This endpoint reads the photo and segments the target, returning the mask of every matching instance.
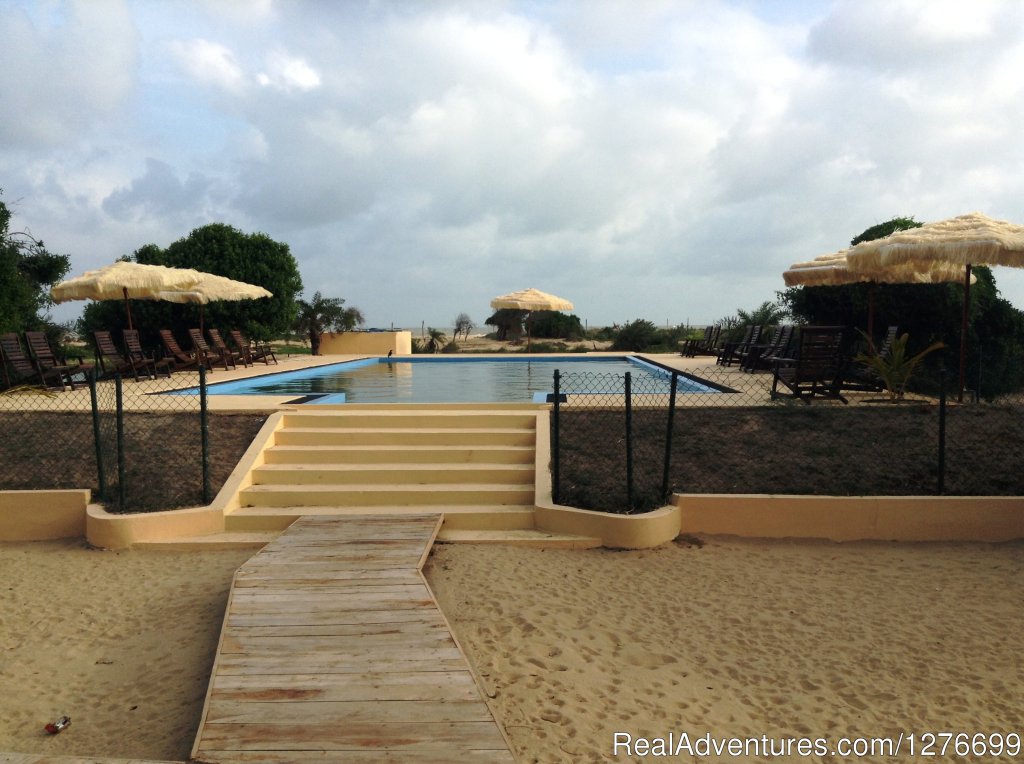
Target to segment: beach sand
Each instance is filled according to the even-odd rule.
[[[650,551],[564,551],[477,547],[437,547],[427,574],[443,609],[474,666],[521,762],[610,761],[615,732],[654,739],[685,732],[690,736],[836,738],[945,731],[1024,733],[1024,614],[1024,544],[924,544],[752,541],[721,537],[707,539],[703,546],[674,543]],[[858,761],[912,761],[905,746],[901,757],[869,756],[845,758]],[[620,749],[619,761],[646,760]],[[793,757],[774,761],[821,760]]]
[[[936,732],[1023,732],[1024,684],[1024,544],[914,544],[762,541],[709,536],[701,546],[675,542],[654,550],[629,552],[536,550],[489,546],[436,546],[425,572],[521,762],[650,761],[624,752],[611,757],[615,732],[652,738],[680,735],[837,738]],[[231,575],[253,552],[247,550],[191,553],[94,551],[77,541],[0,545],[0,687],[0,751],[85,754],[184,759],[190,748],[201,709]],[[53,738],[41,726],[64,712],[72,717],[72,727]],[[906,750],[898,757],[860,756],[847,761],[910,761]],[[775,757],[773,761],[817,761],[821,758]]]
[[[186,760],[197,729],[232,576],[237,568],[253,554],[253,550],[186,552],[142,551],[113,552],[90,549],[83,540],[0,544],[0,688],[0,751],[29,753],[70,754]],[[72,725],[58,735],[47,735],[42,727],[65,713],[72,718]]]

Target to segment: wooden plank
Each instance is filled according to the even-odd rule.
[[[302,636],[331,636],[340,638],[361,637],[386,639],[404,634],[416,636],[438,633],[447,637],[451,635],[445,621],[431,613],[426,619],[391,623],[356,623],[310,626],[306,625],[290,626],[260,626],[238,627],[232,623],[225,626],[224,635],[236,638],[249,637]]]
[[[244,675],[221,674],[213,678],[211,697],[230,700],[248,699],[254,702],[263,702],[293,699],[298,700],[342,701],[361,700],[365,702],[436,700],[440,701],[480,699],[479,691],[470,673],[464,669],[454,671],[442,671],[336,674]]]
[[[416,583],[397,583],[391,582],[376,586],[369,586],[355,582],[341,590],[327,589],[314,585],[278,586],[266,588],[244,588],[233,592],[233,600],[245,600],[280,601],[296,598],[310,599],[315,598],[326,600],[348,596],[364,596],[379,597],[397,594],[416,597],[430,594],[427,585],[422,582]]]
[[[394,609],[373,611],[357,610],[285,613],[270,612],[264,613],[232,614],[230,623],[235,626],[244,627],[251,626],[306,625],[314,626],[333,624],[384,623],[403,623],[415,621],[428,622],[441,619],[440,615],[425,608],[399,610]]]
[[[193,757],[220,762],[446,762],[453,760],[512,763],[507,742],[481,695],[465,657],[419,570],[441,525],[441,514],[414,518],[301,518],[274,542],[248,561],[235,576]]]
[[[412,701],[396,701],[368,703],[364,700],[348,701],[328,701],[254,702],[220,699],[215,696],[207,720],[207,724],[276,724],[299,725],[308,724],[315,720],[316,725],[391,724],[405,724],[435,722],[485,722],[493,720],[487,707],[479,699],[447,701],[426,700]]]
[[[429,655],[418,651],[404,656],[390,655],[369,657],[365,654],[331,656],[320,654],[279,657],[261,657],[225,655],[218,668],[218,673],[233,674],[287,674],[320,672],[327,673],[365,673],[368,669],[378,673],[416,671],[455,671],[465,667],[462,656],[456,649],[448,656]]]
[[[370,645],[377,647],[405,646],[411,648],[427,648],[439,645],[454,645],[454,640],[446,630],[439,628],[430,628],[412,631],[395,630],[388,634],[364,635],[295,635],[251,636],[235,630],[225,635],[220,650],[222,654],[259,654],[296,652],[325,652],[329,650],[347,651]]]
[[[210,750],[205,754],[211,762],[236,762],[240,764],[300,764],[330,762],[341,764],[407,764],[412,761],[418,764],[452,764],[452,754],[441,751],[409,748],[400,751],[372,751],[360,750],[330,751],[222,751]],[[513,764],[515,760],[508,751],[458,749],[458,759],[473,764]]]
[[[354,724],[350,725],[274,724],[233,725],[215,724],[205,726],[202,731],[202,748],[263,751],[268,750],[286,751],[315,749],[326,750],[448,750],[452,762],[459,757],[451,752],[465,748],[506,750],[506,744],[493,721],[481,722],[426,723],[418,724]]]

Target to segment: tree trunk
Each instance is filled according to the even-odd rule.
[[[310,342],[311,351],[312,355],[316,356],[320,355],[321,335],[320,333],[312,330],[310,330],[308,334]]]

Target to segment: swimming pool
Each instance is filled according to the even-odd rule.
[[[594,387],[629,370],[638,390],[668,393],[671,375],[668,370],[634,357],[582,358],[578,356],[545,356],[540,358],[459,356],[453,357],[370,358],[208,385],[208,395],[291,395],[311,398],[306,402],[333,403],[388,403],[519,402],[544,401],[553,390],[553,372],[558,369],[564,380],[563,389],[571,393],[570,386],[590,386],[597,392],[604,391]],[[681,375],[678,391],[712,393],[720,391]]]

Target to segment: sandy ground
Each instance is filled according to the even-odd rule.
[[[646,760],[623,749],[611,756],[615,732],[646,738],[754,736],[826,738],[953,732],[1024,732],[1024,658],[1024,545],[770,542],[711,537],[702,547],[676,544],[639,552],[533,550],[479,547],[438,547],[430,561],[428,576],[443,609],[475,667],[521,762]],[[911,761],[905,745],[899,757],[869,756],[824,760]],[[821,758],[751,756],[734,760],[815,761]]]
[[[198,725],[232,574],[254,551],[244,550],[189,552],[115,552],[92,550],[82,541],[0,543],[0,727],[0,751],[186,760]],[[72,725],[55,737],[44,733],[43,726],[63,714],[71,716]]]
[[[616,731],[636,737],[705,736],[841,738],[942,732],[1024,733],[1024,613],[1024,545],[770,542],[711,537],[700,544],[675,543],[639,552],[533,550],[501,547],[438,546],[427,564],[427,575],[521,762],[643,761],[623,749],[611,756]],[[0,687],[0,750],[184,759],[198,721],[231,574],[252,552],[245,550],[192,553],[91,551],[82,542],[0,543]],[[914,761],[905,748],[899,757],[869,755],[837,759],[750,756],[737,761]],[[62,712],[72,716],[72,726],[56,737],[45,736],[41,726]]]

